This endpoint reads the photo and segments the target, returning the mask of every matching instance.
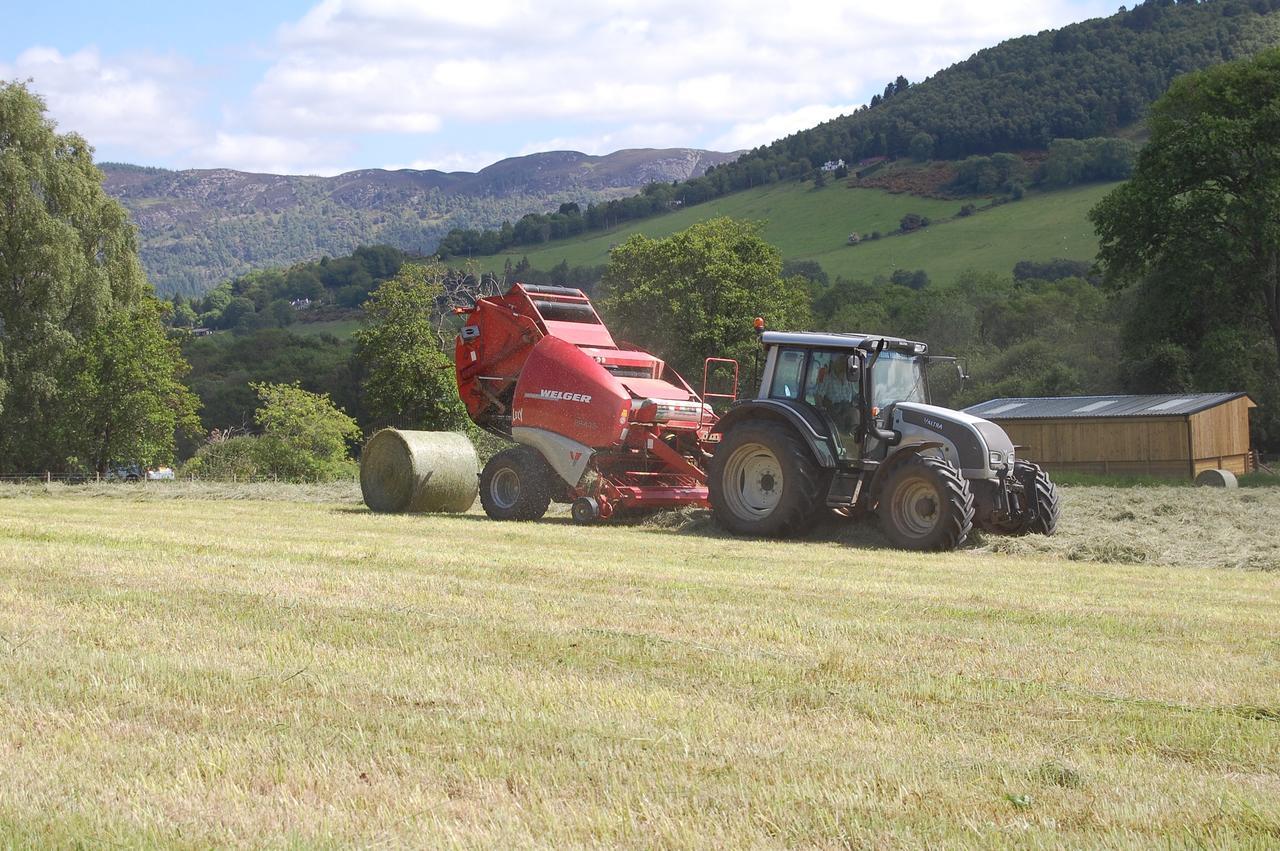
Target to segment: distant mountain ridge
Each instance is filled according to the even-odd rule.
[[[106,190],[126,206],[139,226],[142,262],[160,293],[201,293],[225,279],[253,269],[285,265],[326,255],[341,256],[362,244],[382,243],[429,254],[447,231],[456,227],[494,227],[530,212],[544,212],[566,202],[586,203],[633,195],[648,183],[682,181],[737,158],[738,154],[683,148],[624,150],[599,157],[572,151],[553,151],[505,159],[476,172],[364,169],[331,177],[261,174],[225,169],[172,170],[102,162]]]

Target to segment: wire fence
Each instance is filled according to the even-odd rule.
[[[358,482],[358,475],[338,478],[282,479],[276,476],[236,476],[213,478],[204,478],[193,475],[176,475],[171,478],[150,478],[129,476],[86,474],[55,474],[47,472],[35,474],[0,475],[0,484],[56,484],[75,485],[106,484],[163,486],[179,482],[203,482],[213,484],[327,484],[335,482]]]

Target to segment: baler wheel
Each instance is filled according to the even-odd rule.
[[[526,521],[540,519],[547,511],[550,501],[550,478],[552,473],[542,456],[535,450],[526,446],[516,446],[504,450],[493,456],[485,466],[480,477],[480,500],[487,515],[492,519]]]
[[[974,500],[966,481],[955,467],[942,459],[921,455],[914,455],[891,470],[881,492],[877,512],[885,535],[897,547],[914,550],[954,550],[964,542],[972,528],[974,517]]]
[[[574,522],[580,524],[588,524],[593,523],[599,519],[601,513],[600,504],[594,497],[584,496],[574,500],[571,506],[571,516]]]

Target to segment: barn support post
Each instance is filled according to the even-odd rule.
[[[1190,478],[1194,481],[1196,477],[1196,455],[1193,443],[1191,416],[1187,416],[1184,420],[1186,425],[1188,456],[1189,456]]]

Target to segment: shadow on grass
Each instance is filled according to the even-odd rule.
[[[752,540],[750,536],[736,535],[721,528],[716,524],[708,508],[682,508],[620,513],[610,518],[581,528],[625,528],[675,536],[688,536],[707,539]],[[790,539],[772,539],[774,543],[802,545],[817,543],[831,543],[862,549],[899,551],[882,535],[875,518],[849,519],[832,513],[823,517],[803,536]],[[567,506],[553,506],[547,515],[531,523],[561,527],[576,525],[567,511]],[[455,514],[427,513],[423,517],[445,517],[462,521],[487,524],[498,523],[479,511]],[[362,505],[333,507],[332,512],[343,514],[362,515],[375,514],[370,509]],[[962,549],[981,548],[982,542],[971,536]]]

